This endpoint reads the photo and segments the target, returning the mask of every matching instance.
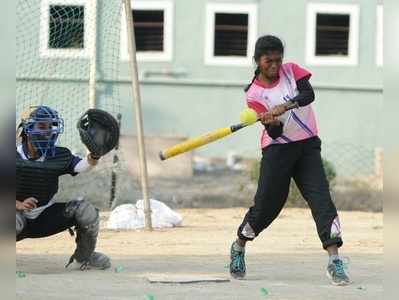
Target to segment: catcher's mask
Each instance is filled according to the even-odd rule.
[[[30,107],[30,111],[21,117],[21,122],[19,126],[22,128],[21,136],[25,135],[28,140],[41,156],[55,156],[55,144],[58,138],[59,134],[63,133],[64,125],[63,119],[59,117],[57,111],[47,106]]]

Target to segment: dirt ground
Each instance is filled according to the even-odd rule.
[[[17,243],[17,270],[25,273],[25,277],[16,279],[16,291],[17,299],[80,299],[140,299],[144,300],[217,299],[282,299],[351,299],[381,299],[383,292],[382,284],[383,268],[383,218],[381,213],[353,212],[341,212],[340,216],[344,234],[344,246],[341,253],[348,261],[348,271],[353,281],[352,285],[345,287],[337,287],[330,285],[325,275],[326,255],[321,249],[312,218],[308,209],[290,208],[285,209],[277,220],[254,242],[247,246],[247,280],[231,280],[227,282],[188,283],[182,284],[151,283],[147,280],[148,276],[159,274],[184,277],[186,276],[213,275],[230,280],[227,267],[230,243],[234,239],[236,228],[245,213],[243,208],[228,209],[185,209],[177,210],[183,217],[183,227],[151,231],[111,231],[103,229],[100,233],[97,249],[112,256],[113,264],[111,269],[105,271],[91,270],[83,272],[78,270],[76,265],[65,270],[64,265],[75,248],[73,238],[66,232],[45,239],[25,240]],[[109,213],[102,213],[102,225],[103,227]]]

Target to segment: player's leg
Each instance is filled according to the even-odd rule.
[[[75,200],[66,203],[65,207],[64,216],[68,218],[73,218],[76,222],[76,235],[77,233],[76,242],[77,246],[75,251],[71,257],[68,265],[75,260],[81,264],[81,269],[84,269],[89,266],[101,269],[106,269],[110,267],[111,263],[109,257],[104,254],[94,251],[96,246],[99,229],[99,216],[98,209],[93,206],[89,201],[84,200],[80,201]]]
[[[24,216],[23,216],[22,212],[17,211],[16,214],[16,238],[18,241],[18,237],[23,231],[26,226],[27,222]]]
[[[303,146],[303,154],[297,164],[294,173],[294,179],[300,191],[310,208],[317,227],[317,231],[323,247],[328,252],[330,257],[328,265],[328,273],[334,284],[349,284],[349,279],[344,270],[342,262],[338,255],[338,248],[342,246],[341,230],[338,216],[336,208],[331,198],[328,181],[327,181],[320,154],[321,148],[321,142],[319,138],[313,138],[306,141]]]
[[[35,219],[31,220],[27,219],[27,224],[25,228],[18,237],[18,239],[29,238],[39,238],[53,235],[71,228],[75,227],[77,236],[76,241],[77,247],[70,260],[71,263],[74,259],[83,265],[83,267],[90,266],[101,269],[105,269],[110,267],[110,259],[105,255],[94,251],[96,244],[99,228],[99,217],[97,209],[88,201],[73,201],[66,203],[56,203],[47,208]]]
[[[242,223],[237,230],[238,239],[231,245],[231,257],[230,272],[233,277],[238,278],[244,277],[246,272],[244,256],[245,254],[245,243],[252,240],[263,230],[268,227],[279,214],[285,203],[288,195],[290,180],[297,155],[297,145],[290,145],[286,144],[282,145],[271,146],[264,149],[260,167],[260,174],[257,191],[254,198],[254,204],[247,212]]]
[[[65,207],[65,203],[54,203],[54,204],[45,209],[37,218],[33,219],[25,218],[26,222],[23,230],[18,234],[17,239],[19,240],[27,238],[40,238],[50,236],[59,233],[68,229],[76,225],[77,224],[75,220],[64,216]]]

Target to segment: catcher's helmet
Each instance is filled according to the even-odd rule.
[[[21,115],[21,123],[18,125],[21,130],[21,136],[26,137],[33,146],[39,153],[41,155],[48,155],[55,156],[55,144],[58,138],[59,134],[63,133],[64,125],[63,119],[59,117],[57,111],[47,106],[41,105],[37,106],[31,107]]]

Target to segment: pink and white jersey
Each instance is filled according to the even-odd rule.
[[[286,63],[281,66],[279,73],[279,80],[269,85],[255,79],[246,94],[246,99],[248,107],[254,109],[258,114],[266,112],[275,106],[288,101],[296,96],[299,92],[297,88],[296,81],[306,77],[310,77],[311,73],[294,63]],[[271,144],[282,144],[306,139],[317,135],[318,133],[315,116],[311,104],[300,108],[288,111],[279,117],[279,120],[283,122],[283,133],[279,138],[275,139],[271,138],[264,129],[261,136],[261,147],[264,148]]]

